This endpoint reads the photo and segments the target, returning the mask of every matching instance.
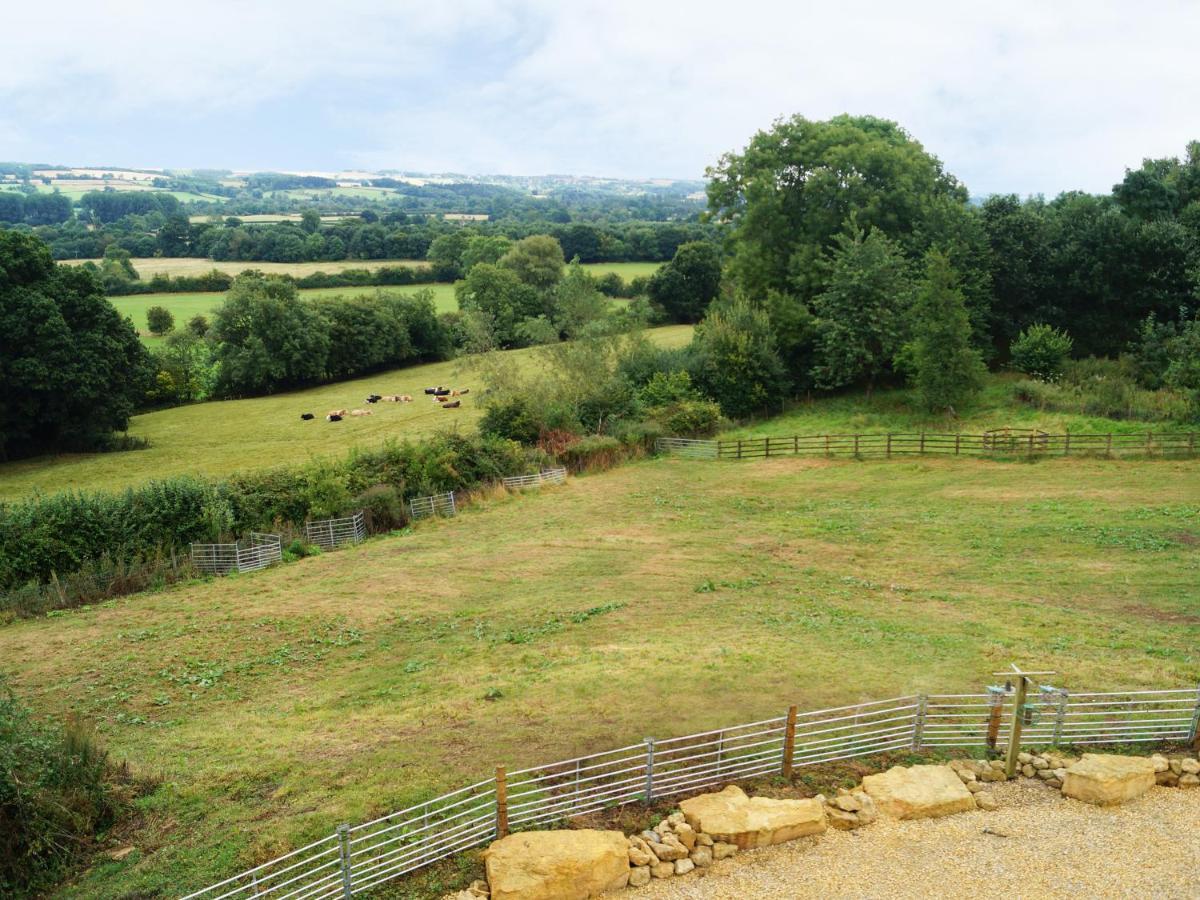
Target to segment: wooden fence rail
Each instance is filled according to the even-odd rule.
[[[1159,432],[1088,434],[1048,434],[1041,432],[1006,431],[979,434],[920,432],[857,433],[802,435],[706,441],[685,441],[678,439],[661,439],[655,446],[659,452],[676,453],[694,458],[749,459],[783,456],[866,457],[893,457],[923,455],[969,456],[1002,458],[1009,457],[1093,456],[1109,457],[1129,456],[1186,458],[1195,456],[1200,448],[1196,433]]]

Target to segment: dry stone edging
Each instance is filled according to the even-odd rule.
[[[854,788],[839,788],[835,796],[792,800],[749,797],[736,785],[681,801],[680,808],[652,828],[628,837],[618,831],[571,830],[552,832],[525,832],[495,841],[485,853],[489,883],[474,882],[469,889],[449,896],[453,900],[541,900],[552,897],[582,900],[626,887],[639,888],[654,880],[705,872],[716,863],[746,849],[765,847],[823,833],[826,829],[851,830],[869,825],[883,815],[899,819],[938,817],[971,810],[994,811],[1000,806],[988,786],[1007,780],[1003,760],[956,759],[940,765],[895,766],[885,772],[866,776]],[[1200,761],[1193,756],[1157,753],[1148,757],[1087,753],[1077,758],[1052,750],[1019,753],[1015,776],[1040,782],[1070,798],[1104,806],[1133,800],[1154,785],[1185,788],[1200,787]],[[578,845],[570,864],[548,862],[546,849],[537,849],[539,835],[550,835],[550,844],[572,846],[572,840],[559,835],[593,834],[592,852],[605,857],[600,873],[572,875],[566,888],[561,873],[582,864]],[[494,869],[505,859],[522,858],[522,853],[492,853],[503,841],[525,849],[522,881],[504,877],[499,889],[491,883]],[[545,876],[549,889],[532,882]],[[514,893],[517,882],[525,886]]]

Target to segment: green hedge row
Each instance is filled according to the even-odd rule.
[[[447,434],[421,442],[390,442],[376,449],[359,449],[342,459],[313,461],[303,466],[254,471],[216,480],[183,476],[149,483],[122,493],[68,493],[35,497],[0,506],[0,590],[9,591],[99,565],[128,564],[186,548],[190,542],[226,540],[249,531],[301,525],[306,519],[333,515],[361,505],[362,495],[383,485],[400,498],[470,488],[511,474],[532,471],[544,461],[542,453],[499,438]]]

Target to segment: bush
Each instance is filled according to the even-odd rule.
[[[1034,324],[1023,330],[1012,343],[1010,349],[1012,366],[1038,380],[1049,382],[1057,381],[1061,376],[1070,354],[1074,342],[1067,333],[1045,324]]]
[[[166,334],[174,328],[174,316],[169,310],[162,306],[155,305],[147,309],[146,316],[148,329],[153,334],[159,336]]]
[[[407,523],[408,518],[401,491],[389,484],[376,484],[356,496],[354,502],[364,513],[366,528],[371,532],[381,532],[401,527]]]
[[[714,402],[705,400],[683,400],[652,410],[653,415],[664,427],[667,433],[674,436],[701,437],[710,436],[716,432],[722,420],[720,406]]]
[[[69,866],[89,848],[98,830],[112,823],[117,807],[106,779],[108,764],[92,733],[72,724],[61,731],[36,723],[0,680],[0,897],[40,896],[64,875]]]

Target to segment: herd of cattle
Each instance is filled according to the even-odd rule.
[[[424,394],[429,396],[444,409],[460,408],[462,402],[459,398],[469,393],[469,389],[453,389],[439,386],[424,389]],[[352,410],[344,409],[330,410],[325,417],[326,421],[333,422],[342,421],[345,416],[359,417],[372,415],[372,410],[357,408]],[[366,399],[366,403],[390,402],[405,403],[413,402],[412,395],[387,395],[371,394]],[[314,413],[306,412],[300,418],[306,421],[315,419]]]

